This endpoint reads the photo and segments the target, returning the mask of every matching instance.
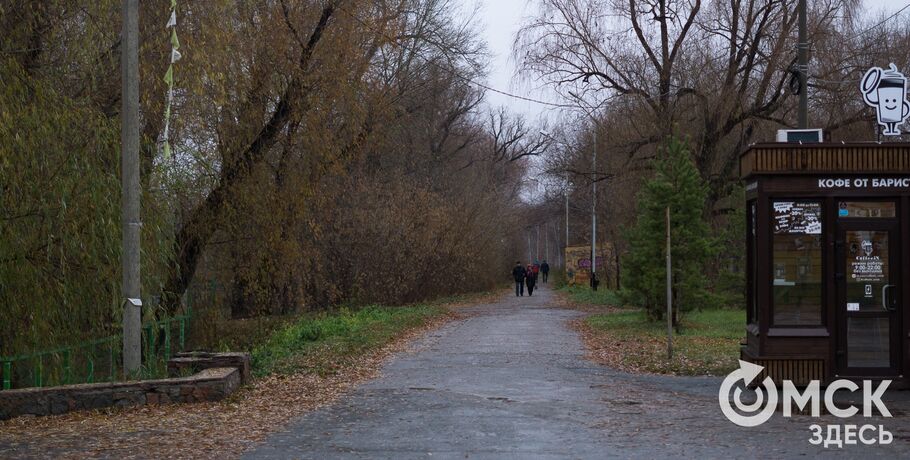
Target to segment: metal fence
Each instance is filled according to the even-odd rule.
[[[0,357],[0,372],[2,372],[2,389],[37,387],[119,380],[118,365],[121,361],[122,347],[122,334],[107,337],[49,350],[45,350],[16,356]],[[145,324],[142,329],[143,357],[144,364],[140,377],[155,377],[163,374],[166,362],[175,352],[184,350],[191,314],[191,309],[186,314]]]
[[[19,388],[116,381],[122,379],[122,335],[119,334],[52,349],[11,356],[0,356],[0,391]],[[189,288],[181,300],[184,314],[144,324],[142,328],[142,347],[143,365],[139,377],[144,378],[164,377],[167,360],[177,352],[185,351],[190,331],[191,319],[206,317],[194,313],[198,305],[202,307],[216,305],[225,292],[222,286],[214,279],[199,279]],[[161,298],[153,296],[144,302],[152,311],[156,311]]]

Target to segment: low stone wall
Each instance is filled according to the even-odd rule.
[[[235,367],[218,367],[203,370],[191,376],[156,380],[72,385],[53,387],[20,389],[0,391],[0,420],[25,415],[53,415],[78,410],[157,404],[196,402],[220,400],[234,392],[241,384],[241,370]]]
[[[168,377],[177,377],[191,373],[195,373],[205,369],[227,367],[236,367],[240,372],[242,384],[248,382],[250,377],[250,354],[238,352],[224,352],[216,353],[200,351],[195,351],[191,352],[182,352],[177,354],[167,362]]]

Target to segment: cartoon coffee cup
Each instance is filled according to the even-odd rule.
[[[896,69],[895,64],[891,63],[888,70],[877,67],[869,68],[861,82],[861,91],[867,105],[876,108],[878,123],[885,128],[884,135],[900,135],[901,131],[896,126],[902,123],[910,116],[910,102],[906,101],[906,77]]]

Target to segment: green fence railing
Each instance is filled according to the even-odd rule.
[[[16,356],[0,357],[0,372],[2,372],[2,389],[37,387],[107,381],[114,381],[120,378],[118,368],[122,355],[122,335],[118,334],[100,339],[83,342],[73,345]],[[177,351],[183,351],[186,344],[186,335],[190,319],[190,313],[145,324],[142,329],[143,357],[144,366],[141,377],[147,378],[162,375],[165,368],[164,363]],[[176,335],[176,344],[172,340]]]

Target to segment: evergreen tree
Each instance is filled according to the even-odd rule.
[[[669,205],[671,218],[674,324],[678,324],[678,311],[717,306],[717,298],[709,291],[705,268],[714,253],[716,245],[704,217],[704,210],[708,189],[691,159],[688,146],[684,141],[670,137],[654,164],[655,176],[646,182],[639,193],[637,222],[627,233],[629,251],[624,264],[624,277],[623,296],[627,302],[644,307],[652,319],[662,319],[666,309],[666,209]]]

